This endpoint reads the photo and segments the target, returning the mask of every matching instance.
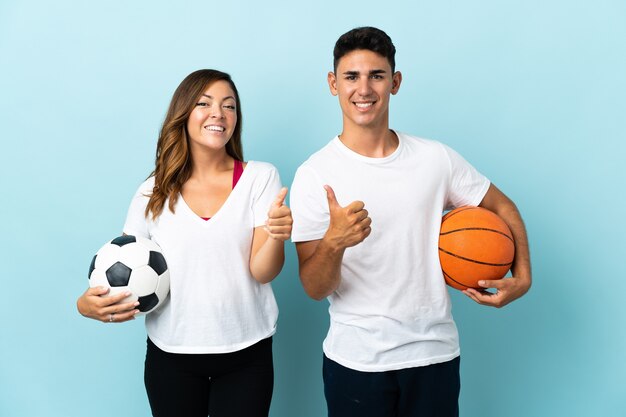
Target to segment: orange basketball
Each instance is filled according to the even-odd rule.
[[[447,284],[454,288],[461,290],[469,288],[480,288],[477,282],[482,279],[489,280],[502,279],[510,269],[514,258],[514,243],[511,231],[506,224],[498,215],[484,208],[466,206],[455,209],[443,216],[439,240],[439,256],[444,278]]]

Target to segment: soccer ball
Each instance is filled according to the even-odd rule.
[[[121,303],[139,301],[137,308],[140,312],[136,315],[142,315],[150,313],[163,303],[169,291],[169,269],[158,245],[150,240],[139,236],[123,235],[108,242],[101,248],[93,258],[89,270],[89,287],[101,286],[110,287],[109,295],[113,295],[130,290],[131,295],[125,298]]]

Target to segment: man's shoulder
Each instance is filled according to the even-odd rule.
[[[340,155],[336,150],[336,146],[335,142],[338,138],[336,137],[332,139],[321,148],[316,151],[312,154],[301,164],[299,168],[308,167],[313,167],[322,166],[326,164],[331,160],[340,156]]]
[[[444,145],[441,142],[433,139],[431,139],[396,131],[397,136],[408,146],[415,147],[440,148]]]

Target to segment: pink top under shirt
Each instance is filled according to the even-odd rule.
[[[243,162],[235,159],[234,162],[233,176],[232,185],[232,189],[234,189],[241,176],[243,172]],[[209,217],[200,217],[205,220],[209,220],[211,218]]]

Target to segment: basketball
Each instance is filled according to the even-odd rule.
[[[439,257],[445,282],[451,287],[461,290],[472,288],[480,289],[478,280],[494,280],[503,278],[511,267],[514,256],[514,242],[512,234],[505,222],[496,214],[484,208],[465,206],[451,211],[443,216],[439,238]]]

